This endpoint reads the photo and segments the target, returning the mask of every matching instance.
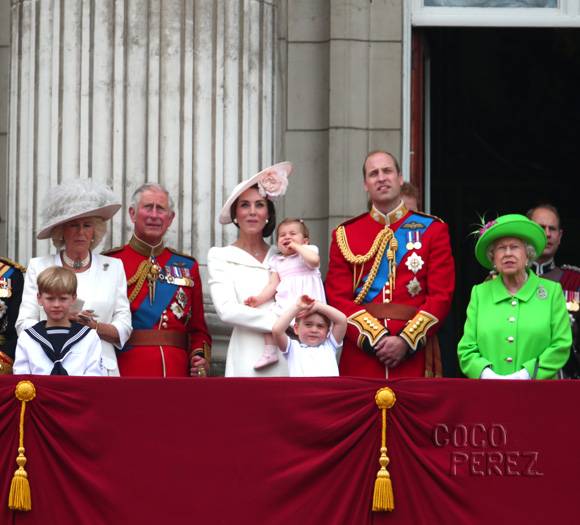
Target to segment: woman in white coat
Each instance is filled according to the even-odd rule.
[[[120,260],[98,254],[93,250],[101,241],[106,233],[106,223],[121,207],[113,193],[106,187],[80,180],[67,182],[51,189],[44,212],[45,227],[36,235],[38,239],[51,238],[59,253],[31,259],[26,272],[22,301],[16,326],[18,333],[47,318],[37,302],[37,275],[49,266],[63,266],[75,272],[78,281],[76,313],[70,319],[95,329],[101,340],[102,348],[102,365],[108,375],[119,376],[115,347],[121,349],[131,334],[131,314],[126,292],[127,287],[125,273]]]
[[[286,192],[287,176],[293,171],[290,162],[282,162],[264,170],[236,186],[222,208],[219,218],[221,224],[234,223],[239,230],[237,241],[228,246],[211,248],[208,254],[209,285],[212,299],[218,315],[223,322],[232,325],[233,329],[227,353],[225,377],[249,377],[288,376],[286,359],[279,359],[276,364],[260,370],[255,370],[254,366],[264,351],[264,333],[270,332],[277,317],[271,312],[272,300],[256,308],[247,306],[243,303],[248,297],[257,295],[268,284],[270,272],[268,266],[269,258],[276,253],[276,247],[266,243],[264,238],[270,236],[275,228],[275,210],[272,200]]]

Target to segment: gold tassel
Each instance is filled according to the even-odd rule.
[[[33,383],[29,381],[20,381],[17,385],[15,391],[16,398],[21,401],[21,408],[19,428],[19,441],[18,456],[16,460],[18,468],[15,472],[11,483],[8,506],[12,510],[31,511],[31,492],[27,473],[25,467],[27,460],[25,456],[24,439],[24,419],[26,403],[34,398],[36,393]]]
[[[375,401],[382,414],[382,427],[380,456],[379,460],[380,468],[377,474],[374,487],[372,512],[390,511],[394,511],[394,498],[393,494],[392,483],[389,472],[386,468],[389,463],[389,459],[387,455],[386,438],[386,425],[387,409],[391,408],[395,404],[396,398],[394,393],[389,387],[385,387],[378,390],[375,397]]]

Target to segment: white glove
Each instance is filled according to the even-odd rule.
[[[527,369],[523,368],[522,369],[508,376],[510,379],[519,380],[530,380],[531,378]]]
[[[484,368],[482,372],[481,371],[480,379],[502,379],[505,377],[499,375],[492,370],[491,367],[487,366],[489,367]]]
[[[492,371],[491,368],[488,367],[482,371],[481,378],[484,379],[490,379],[513,380],[529,380],[530,376],[528,372],[525,368],[513,373],[505,375],[499,375]]]

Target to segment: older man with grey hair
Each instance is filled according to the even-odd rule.
[[[154,183],[145,183],[134,192],[128,213],[134,226],[134,234],[127,245],[109,251],[108,255],[122,260],[127,278],[127,291],[131,307],[133,334],[118,356],[121,376],[177,377],[190,375],[203,376],[207,374],[210,355],[211,340],[204,318],[202,286],[197,262],[193,257],[178,252],[164,245],[164,237],[175,216],[173,201],[165,187]]]

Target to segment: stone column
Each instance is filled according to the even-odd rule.
[[[277,93],[276,3],[255,0],[62,0],[12,0],[12,19],[9,152],[9,251],[21,260],[50,251],[47,241],[36,242],[33,234],[41,227],[39,212],[48,187],[74,177],[91,178],[108,184],[122,198],[126,208],[115,217],[111,228],[112,245],[123,243],[132,229],[125,211],[133,188],[146,180],[164,183],[177,201],[177,217],[168,239],[171,244],[204,260],[208,247],[230,241],[236,233],[233,229],[224,230],[215,219],[226,194],[242,179],[279,158],[275,149],[279,117]]]
[[[242,179],[279,159],[278,153],[280,116],[278,95],[277,6],[275,1],[249,0],[12,0],[8,198],[7,220],[8,252],[23,263],[32,256],[48,253],[51,248],[48,241],[36,241],[35,234],[42,226],[40,212],[48,187],[72,178],[88,178],[108,184],[121,198],[125,207],[112,220],[108,245],[124,244],[132,230],[127,211],[131,193],[141,182],[154,181],[166,185],[177,203],[177,216],[167,238],[169,244],[198,258],[204,275],[208,248],[233,241],[236,228],[219,226],[216,217],[227,194]]]
[[[397,0],[283,0],[281,15],[286,18],[287,34],[282,34],[285,63],[281,69],[286,72],[287,100],[287,117],[284,137],[287,157],[295,162],[298,184],[290,184],[285,206],[286,214],[307,218],[312,230],[312,241],[320,246],[323,272],[326,266],[330,231],[341,221],[361,213],[366,209],[366,198],[362,184],[361,165],[366,153],[373,149],[387,149],[401,158],[402,117],[402,65],[403,43],[402,25],[403,1]]]
[[[388,149],[401,159],[402,111],[402,2],[398,0],[331,0],[330,46],[329,175],[330,228],[348,217],[362,213],[366,208],[366,197],[362,188],[362,162],[367,152],[376,149]]]

